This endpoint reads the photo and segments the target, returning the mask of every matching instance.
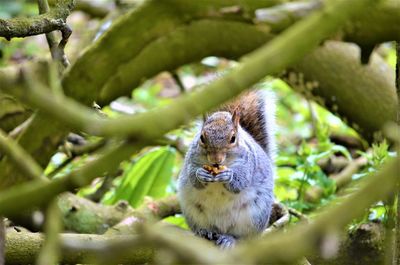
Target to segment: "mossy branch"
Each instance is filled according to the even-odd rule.
[[[57,30],[61,31],[64,39],[68,39],[69,35],[71,34],[71,30],[66,23],[66,19],[74,5],[74,0],[58,0],[54,9],[47,13],[30,18],[14,18],[6,20],[4,19],[0,19],[0,37],[4,37],[8,40],[15,37],[24,37],[48,33]]]
[[[365,209],[375,202],[385,198],[390,194],[396,190],[396,186],[399,182],[397,175],[398,165],[400,162],[400,157],[388,161],[386,165],[378,172],[368,177],[360,188],[354,193],[346,198],[339,204],[323,212],[310,224],[299,225],[290,229],[284,233],[278,233],[270,234],[263,239],[259,240],[254,240],[243,245],[237,250],[239,255],[247,255],[249,262],[262,263],[266,260],[272,263],[277,263],[290,262],[304,255],[310,254],[321,251],[320,246],[322,242],[332,236],[337,238],[340,229],[354,219],[360,216],[364,213]]]
[[[0,212],[6,216],[18,214],[21,209],[27,209],[33,206],[39,206],[49,202],[53,198],[60,193],[66,191],[89,184],[94,178],[109,170],[114,170],[122,160],[126,159],[145,143],[135,144],[131,142],[124,143],[104,147],[105,150],[99,151],[99,157],[93,161],[63,177],[48,182],[38,181],[33,181],[14,186],[2,192],[0,198]],[[24,198],[31,198],[28,200],[22,198]]]
[[[73,126],[77,129],[81,129],[95,134],[111,136],[128,136],[136,140],[141,139],[141,144],[155,140],[167,132],[186,122],[191,118],[215,107],[238,94],[268,74],[273,74],[283,70],[290,65],[300,60],[304,55],[315,47],[324,39],[337,30],[348,18],[353,17],[376,1],[351,1],[351,9],[349,2],[343,0],[330,3],[321,11],[306,18],[266,45],[247,56],[240,66],[222,78],[198,91],[183,96],[176,100],[174,105],[137,115],[122,117],[115,120],[95,120],[90,117],[85,117],[81,120],[82,115],[67,115],[76,112],[70,107],[67,112],[60,112],[60,108],[64,108],[66,104],[55,106],[48,114]],[[82,169],[67,176],[53,181],[49,184],[35,183],[23,184],[4,191],[0,199],[0,213],[7,215],[24,208],[30,207],[47,201],[59,193],[71,188],[84,185],[98,174],[109,169],[106,165],[98,165],[108,160],[109,167],[114,167],[136,149],[129,145],[121,145],[109,151],[95,162],[90,164]],[[18,197],[28,196],[32,199],[28,201],[19,201]],[[49,101],[40,106],[44,111]],[[10,203],[18,201],[18,205],[10,207]],[[12,93],[16,89],[7,91]],[[73,123],[69,122],[72,117]]]
[[[254,27],[249,23],[254,17],[254,11],[260,8],[266,8],[282,2],[277,0],[249,1],[236,1],[233,9],[231,1],[202,1],[201,6],[197,3],[178,0],[170,0],[170,5],[160,5],[158,1],[150,1],[125,15],[98,41],[91,46],[70,70],[63,80],[66,94],[88,105],[94,100],[103,103],[111,102],[117,96],[130,93],[132,87],[140,83],[144,79],[152,76],[163,70],[173,69],[179,66],[176,62],[181,64],[189,63],[198,58],[199,48],[203,56],[214,55],[232,58],[236,58],[259,46],[272,37],[267,27],[259,26]],[[366,16],[348,23],[345,30],[345,35],[358,34],[354,41],[362,41],[364,37],[374,44],[389,39],[394,39],[397,33],[396,23],[386,24],[398,18],[399,6],[391,4],[397,1],[391,1],[384,2]],[[29,128],[20,136],[20,145],[35,157],[41,166],[46,165],[60,141],[65,135],[65,127],[40,115],[36,115],[30,124]],[[156,48],[161,46],[166,54],[171,54],[173,58],[179,58],[176,47],[190,47],[177,39],[176,45],[168,45],[168,34],[172,33],[178,27],[197,22],[204,19],[210,20],[205,25],[206,32],[200,36],[202,41],[210,38],[203,38],[208,34],[207,27],[210,31],[212,41],[205,41],[201,47],[195,46],[179,60],[152,60],[142,55],[145,48],[147,54],[160,54],[160,49],[152,50],[150,46]],[[107,81],[126,61],[132,66],[125,67],[125,72],[118,71],[118,78],[112,80],[122,81],[116,90],[100,88],[107,82],[107,86],[112,89],[112,83]],[[21,176],[17,176],[11,171],[7,169],[5,175],[10,176],[9,181],[0,184],[0,187],[6,187],[20,180]],[[351,31],[353,23],[360,25],[368,25],[371,15],[377,18],[372,21],[376,26],[359,28],[355,31]],[[143,17],[151,17],[152,24],[144,23]],[[0,79],[2,84],[7,83],[2,76],[0,70]],[[4,165],[0,163],[0,172],[4,173]],[[229,33],[231,28],[240,30]],[[163,47],[169,47],[173,48],[171,52]],[[172,23],[164,23],[172,19]],[[249,24],[240,23],[241,20]],[[157,41],[161,37],[166,39]],[[255,34],[246,34],[253,31]],[[137,76],[133,73],[142,73]],[[158,17],[158,13],[164,14]],[[137,25],[133,29],[132,24]],[[93,71],[85,71],[89,68]],[[7,79],[11,77],[6,74]]]
[[[285,233],[279,232],[271,233],[261,238],[239,244],[237,248],[226,254],[219,252],[211,245],[182,231],[166,227],[158,227],[154,226],[150,229],[145,226],[135,226],[142,232],[136,236],[122,236],[117,234],[93,235],[61,234],[62,241],[68,246],[69,251],[64,251],[62,262],[79,263],[86,262],[88,257],[96,257],[108,262],[115,261],[118,257],[120,262],[147,262],[153,259],[154,247],[169,250],[177,263],[185,261],[193,254],[197,263],[213,264],[218,263],[241,264],[263,264],[267,261],[273,264],[293,262],[305,254],[314,254],[320,251],[320,243],[330,239],[338,233],[339,229],[355,218],[363,214],[365,209],[374,202],[382,199],[396,190],[396,185],[399,181],[396,174],[399,157],[387,162],[380,171],[368,176],[358,190],[351,195],[344,198],[342,202],[319,214],[313,222],[308,224],[303,223],[289,229]],[[9,264],[16,264],[31,263],[43,241],[43,237],[39,234],[11,231],[7,232],[7,250],[6,257]],[[20,249],[25,249],[22,254]]]
[[[56,98],[40,89],[33,89],[28,93],[20,91],[18,95],[55,118],[76,129],[83,130],[95,135],[112,136],[128,136],[134,139],[142,139],[153,140],[158,138],[168,131],[177,127],[195,116],[215,107],[238,94],[268,74],[278,73],[299,60],[308,52],[318,45],[320,41],[336,31],[345,18],[353,13],[349,11],[343,12],[348,7],[342,2],[338,2],[311,16],[291,28],[268,44],[248,55],[241,65],[222,78],[198,91],[183,96],[176,100],[174,105],[134,116],[126,116],[116,119],[96,119],[93,113],[76,103],[60,97]],[[361,7],[367,2],[363,1],[355,1],[353,5],[357,4]],[[335,16],[336,7],[342,9],[339,16]],[[7,90],[18,96],[15,90]],[[308,38],[303,38],[304,34],[308,34]],[[298,43],[294,48],[292,43]],[[328,12],[330,16],[324,17]]]

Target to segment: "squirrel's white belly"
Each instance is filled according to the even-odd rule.
[[[236,194],[230,192],[225,189],[222,183],[209,183],[204,189],[197,189],[193,187],[186,187],[180,191],[180,196],[184,213],[193,220],[199,227],[212,230],[216,228],[222,233],[228,233],[240,237],[245,237],[257,233],[257,230],[252,221],[253,211],[257,211],[257,207],[252,207],[256,194],[250,190]]]

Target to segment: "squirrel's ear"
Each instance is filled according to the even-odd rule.
[[[240,115],[238,109],[235,109],[233,112],[232,117],[232,121],[234,124],[235,128],[237,128],[239,124],[240,119]]]

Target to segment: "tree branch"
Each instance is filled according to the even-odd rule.
[[[331,179],[335,182],[336,190],[338,190],[342,188],[349,183],[352,179],[352,175],[358,172],[360,168],[366,165],[368,161],[365,157],[360,157],[350,162],[349,163],[342,171],[336,174],[329,176],[330,178]],[[317,186],[313,186],[306,190],[305,196],[305,200],[309,202],[316,202],[320,200],[323,195],[324,190],[321,187]]]
[[[354,45],[335,41],[327,41],[311,53],[304,57],[304,59],[293,67],[294,72],[289,72],[285,79],[291,86],[295,90],[309,98],[313,99],[318,103],[326,107],[343,118],[346,123],[356,130],[369,141],[373,140],[375,132],[380,131],[387,122],[396,120],[396,107],[398,104],[394,84],[394,75],[393,71],[378,54],[373,54],[369,64],[364,66],[360,62],[360,51],[358,47]]]
[[[7,134],[0,130],[0,150],[7,156],[8,160],[15,164],[16,168],[30,180],[40,180],[40,179],[44,180],[43,171],[33,158],[21,148],[18,144],[14,142],[14,140],[8,137]],[[2,158],[0,155],[0,159]]]
[[[62,39],[59,44],[57,44],[56,37],[54,33],[55,32],[50,32],[46,33],[46,37],[52,57],[55,60],[61,62],[61,64],[65,67],[69,66],[69,62],[64,52],[64,48],[66,43],[67,43],[68,39],[72,32],[68,25],[66,23],[66,18],[64,18],[64,28],[60,29],[62,33]],[[43,14],[51,12],[50,11],[50,10],[47,0],[38,0],[39,14]],[[73,6],[73,2],[71,2],[71,6]],[[71,7],[70,11],[73,8]]]
[[[46,233],[45,240],[37,259],[36,264],[40,265],[57,264],[59,260],[61,255],[60,246],[60,241],[59,234],[62,230],[61,216],[59,209],[55,200],[54,200],[47,206],[46,216],[46,220],[45,229]]]
[[[99,1],[95,1],[77,0],[76,2],[75,9],[73,10],[78,10],[84,12],[92,17],[97,18],[104,18],[111,10],[110,5]]]
[[[115,169],[121,161],[128,158],[133,153],[143,146],[144,142],[136,145],[131,142],[127,143],[121,143],[115,146],[107,146],[101,150],[100,155],[97,159],[92,161],[81,168],[63,177],[55,179],[49,182],[37,181],[15,185],[8,189],[1,192],[0,201],[0,213],[6,216],[18,214],[21,209],[27,209],[33,206],[39,206],[46,203],[60,193],[66,191],[89,184],[94,179],[106,171]],[[29,200],[23,199],[24,198],[29,198]]]
[[[186,122],[191,118],[212,108],[235,96],[259,80],[267,74],[274,74],[301,59],[304,55],[315,47],[324,39],[337,30],[349,17],[353,17],[376,1],[351,1],[351,9],[348,1],[343,0],[329,3],[327,8],[308,17],[295,25],[273,41],[247,56],[246,60],[242,64],[220,79],[208,85],[201,90],[183,96],[176,100],[174,105],[138,115],[121,117],[115,120],[99,120],[90,116],[84,118],[82,114],[72,115],[67,115],[76,112],[71,108],[65,108],[65,98],[62,105],[54,105],[50,112],[47,108],[47,114],[79,128],[93,133],[111,136],[130,136],[132,140],[142,139],[141,144],[159,138],[165,133]],[[48,184],[38,183],[23,184],[4,191],[0,199],[0,212],[6,215],[24,208],[40,204],[50,199],[57,194],[68,189],[85,184],[104,170],[109,170],[107,166],[99,164],[110,159],[106,164],[114,167],[136,149],[128,145],[121,145],[113,149],[93,163],[78,171],[78,177],[73,173],[66,177],[55,180]],[[15,200],[20,196],[28,196],[32,199],[28,201]],[[7,84],[3,87],[9,92],[13,92],[17,89],[7,89]],[[18,201],[18,205],[8,206],[13,201]],[[41,108],[46,109],[47,104],[39,104]],[[80,112],[85,108],[81,105]],[[54,102],[59,102],[56,97]],[[296,42],[296,46],[291,45]],[[40,192],[44,188],[45,192]]]
[[[247,56],[242,65],[220,79],[205,87],[202,91],[185,95],[176,100],[174,105],[159,109],[154,111],[132,116],[124,116],[117,119],[99,119],[90,111],[76,102],[59,97],[52,97],[42,89],[34,88],[28,93],[22,91],[12,90],[7,90],[41,109],[58,120],[62,120],[65,124],[69,124],[72,128],[82,130],[96,135],[111,136],[129,136],[135,139],[155,140],[170,130],[186,122],[191,118],[216,106],[237,95],[267,74],[272,74],[280,72],[287,66],[297,61],[319,43],[320,40],[325,38],[337,30],[343,17],[352,15],[350,11],[346,14],[342,10],[340,19],[335,16],[322,19],[323,14],[330,11],[324,10],[295,25],[280,37],[273,40],[267,45]],[[308,38],[301,38],[301,34],[308,34]],[[352,4],[358,3],[362,6],[363,1],[358,1]],[[294,49],[292,43],[299,43]],[[275,57],[277,53],[281,54],[280,58]],[[335,11],[336,6],[330,8]],[[286,51],[282,55],[279,51]]]
[[[57,30],[61,30],[63,37],[63,41],[59,44],[63,45],[68,38],[71,33],[70,29],[66,23],[66,19],[74,5],[74,0],[58,0],[54,9],[47,13],[30,18],[14,18],[6,20],[4,19],[0,19],[0,37],[4,37],[8,40],[15,37],[24,37],[42,34],[51,32]]]
[[[266,260],[272,263],[279,263],[290,262],[304,255],[322,251],[320,247],[323,241],[333,237],[337,237],[338,230],[354,219],[363,214],[366,208],[376,201],[386,198],[390,193],[394,192],[399,180],[397,176],[397,171],[400,158],[398,157],[388,161],[380,171],[369,176],[358,190],[343,200],[341,204],[334,205],[328,210],[320,214],[311,224],[299,225],[290,229],[285,233],[273,233],[260,240],[255,240],[242,245],[238,250],[237,255],[242,256],[247,255],[249,262],[256,263],[261,263]]]
[[[107,255],[118,252],[118,249],[113,249],[108,248],[110,243],[116,244],[117,243],[124,244],[137,240],[136,236],[110,235],[75,234],[74,234],[61,234],[60,239],[63,245],[62,257],[59,263],[66,264],[84,264],[90,262],[95,256],[102,257],[101,261],[107,260]],[[6,236],[6,262],[11,265],[32,264],[44,241],[43,235],[39,233],[18,232],[13,229],[8,229]],[[139,247],[132,250],[119,260],[120,263],[131,264],[142,264],[151,260],[153,255],[153,251],[147,248]],[[117,260],[112,260],[109,264]],[[84,247],[88,245],[92,247]]]
[[[130,93],[132,87],[140,83],[143,78],[152,76],[163,70],[173,70],[179,65],[191,62],[196,54],[224,56],[230,58],[236,58],[254,49],[272,37],[265,27],[253,27],[249,24],[236,27],[240,21],[250,22],[256,9],[276,5],[280,0],[246,1],[236,1],[238,13],[226,12],[226,10],[233,10],[231,1],[207,1],[198,6],[196,2],[188,4],[187,1],[171,0],[174,7],[170,5],[160,5],[158,1],[146,1],[146,4],[128,13],[83,54],[65,77],[63,82],[66,94],[88,105],[94,100],[103,103],[109,102],[119,95]],[[59,142],[65,135],[65,128],[38,115],[33,120],[29,129],[20,138],[20,145],[30,153],[34,155],[40,165],[45,166]],[[210,24],[210,32],[206,23],[203,35],[199,32],[202,41],[198,45],[194,45],[189,54],[183,53],[183,58],[179,57],[181,53],[176,53],[176,47],[191,47],[177,39],[174,45],[166,43],[161,49],[172,58],[182,58],[178,60],[169,60],[165,63],[158,56],[165,53],[159,53],[160,49],[151,50],[150,46],[157,48],[157,43],[164,43],[157,38],[165,37],[179,25],[183,26],[187,23],[204,19],[213,19],[213,22],[226,22],[219,24],[221,28],[215,28],[215,24]],[[381,26],[361,28],[357,32],[366,32],[378,37],[373,40],[379,42],[382,35],[378,31],[385,29],[385,37],[395,38],[397,30],[395,24],[385,25],[388,21],[397,19],[397,13],[400,9],[395,5],[388,9],[386,1],[373,11],[380,13],[373,16],[379,17],[378,22],[371,22]],[[109,77],[115,74],[115,70],[127,62],[135,60],[135,66],[126,67],[126,74],[117,73],[125,82],[115,90],[99,90]],[[10,183],[1,183],[0,187],[6,187],[12,183],[18,182],[21,177],[9,171]],[[216,45],[209,45],[208,41],[203,42],[205,34],[210,34]],[[144,23],[143,17],[152,17],[151,25]],[[150,56],[140,56],[145,49]],[[173,23],[163,23],[171,18],[175,19]],[[367,20],[371,17],[369,12],[363,20]],[[227,30],[240,28],[239,32]],[[0,165],[0,172],[3,172],[4,165]],[[134,29],[128,25],[136,24]],[[170,53],[166,47],[173,48]],[[130,81],[130,76],[134,76],[134,80]],[[3,76],[0,70],[0,81]],[[251,31],[255,34],[245,34]],[[146,36],[143,42],[141,36]],[[222,47],[219,52],[216,47]],[[124,86],[124,90],[117,90]]]
[[[1,215],[0,218],[0,265],[4,265],[5,263],[5,251],[6,235],[5,228],[4,219]]]

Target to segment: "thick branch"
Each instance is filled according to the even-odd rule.
[[[78,10],[84,12],[92,17],[97,18],[104,18],[111,10],[110,5],[99,1],[98,1],[77,0],[76,2],[75,9],[73,10]]]
[[[70,30],[66,23],[66,19],[74,5],[74,0],[59,0],[56,5],[54,9],[48,13],[40,15],[30,18],[14,18],[6,20],[0,18],[0,36],[5,38],[9,40],[15,37],[24,37],[42,34],[51,32],[57,30],[59,30],[66,36],[70,34]]]
[[[373,137],[374,132],[381,130],[387,121],[395,121],[396,117],[396,109],[398,104],[394,84],[394,72],[384,61],[379,55],[373,54],[370,64],[364,66],[360,62],[360,49],[355,45],[332,41],[329,41],[308,55],[298,64],[294,68],[297,72],[288,74],[287,80],[295,90],[309,97],[316,99],[317,102],[327,107],[334,112],[345,118],[345,121],[370,141]]]
[[[108,136],[128,136],[138,139],[146,139],[153,140],[158,138],[170,130],[186,122],[191,118],[212,108],[237,95],[267,74],[273,74],[283,70],[286,66],[294,63],[318,44],[319,40],[325,38],[337,30],[342,18],[352,13],[340,12],[341,17],[332,16],[330,20],[322,16],[332,10],[324,10],[295,25],[282,35],[248,56],[241,66],[236,68],[231,72],[222,78],[207,86],[200,92],[188,94],[176,100],[174,105],[159,109],[154,111],[132,116],[124,116],[117,119],[99,120],[89,111],[79,104],[60,97],[54,97],[40,89],[32,89],[30,93],[20,92],[19,96],[51,115],[76,129],[83,130],[93,134]],[[299,37],[304,34],[308,34],[308,38]],[[291,43],[297,43],[295,49]],[[363,1],[356,1],[362,6]],[[17,93],[16,89],[8,92]],[[336,7],[331,7],[334,13]],[[285,51],[282,55],[279,51]],[[277,53],[281,54],[278,59]]]
[[[254,17],[254,10],[271,6],[280,2],[271,0],[259,1],[235,1],[239,8],[223,8],[232,6],[232,1],[210,1],[204,2],[197,8],[197,3],[177,0],[170,2],[180,8],[173,8],[167,5],[159,5],[159,1],[152,1],[129,13],[98,41],[90,47],[72,68],[65,78],[64,83],[68,95],[86,104],[90,104],[94,100],[98,100],[104,103],[110,102],[117,94],[112,93],[112,90],[103,93],[99,89],[123,62],[134,60],[149,43],[158,43],[157,38],[166,36],[175,29],[178,24],[182,25],[189,21],[206,18],[214,18],[241,21]],[[59,142],[65,135],[65,128],[49,121],[38,114],[33,120],[29,129],[20,138],[20,144],[30,153],[34,154],[41,166],[45,165]],[[244,52],[248,49],[255,49],[258,44],[251,43],[250,38],[263,42],[263,38],[269,38],[270,34],[263,32],[263,27],[256,28],[261,36],[248,38],[243,43],[242,32],[230,34],[221,22],[221,28],[215,30],[214,37],[225,36],[216,40],[217,45],[205,45],[200,47],[202,52],[212,49],[204,55],[217,55],[231,58],[241,56],[239,49]],[[130,93],[132,87],[145,77],[150,77],[156,74],[161,69],[157,68],[153,69],[151,65],[165,64],[161,70],[177,68],[173,61],[165,63],[155,58],[154,63],[149,63],[149,58],[143,57],[142,58],[135,67],[126,67],[126,69],[137,68],[140,72],[143,65],[147,70],[133,80],[121,83],[126,90],[118,92],[119,95]],[[396,36],[396,27],[383,26],[373,27],[374,30],[389,29],[388,36]],[[233,54],[213,52],[214,47],[232,47]],[[384,19],[389,14],[391,19],[397,19],[396,13],[400,9],[395,5],[393,11],[378,16]],[[190,63],[198,52],[198,50],[192,49],[189,57],[180,63]],[[176,54],[176,45],[186,45],[178,41],[169,54]],[[375,36],[381,36],[367,28],[361,30]],[[11,172],[6,173],[14,179],[9,182],[14,183],[18,178]],[[151,17],[151,24],[145,23],[142,17]],[[379,7],[373,12],[380,12],[387,7]],[[134,75],[135,71],[129,71],[124,77]],[[158,55],[162,49],[149,54]],[[225,12],[229,10],[240,10],[234,13]],[[175,23],[163,23],[172,19]],[[387,19],[380,20],[383,24]],[[179,18],[185,21],[175,21]],[[243,44],[248,48],[242,49]],[[129,25],[136,24],[134,28]],[[179,16],[176,12],[182,12]],[[246,32],[246,28],[240,27]],[[370,16],[363,18],[367,20]],[[382,6],[386,6],[386,2]]]
[[[390,161],[377,173],[367,179],[362,187],[353,194],[347,197],[342,203],[323,213],[310,224],[301,224],[288,230],[286,234],[276,233],[270,234],[260,239],[256,239],[252,242],[247,242],[242,244],[228,256],[218,255],[219,263],[240,263],[244,260],[248,263],[264,263],[267,259],[269,263],[290,262],[318,247],[325,240],[329,240],[325,237],[337,233],[338,229],[346,224],[354,218],[363,214],[365,208],[374,202],[383,198],[396,189],[395,185],[398,180],[396,174],[399,158]],[[153,231],[141,230],[146,233],[140,235],[138,240],[130,236],[105,235],[101,236],[85,235],[70,235],[66,234],[62,236],[65,243],[70,243],[74,250],[73,252],[64,252],[65,257],[71,263],[81,261],[83,257],[87,258],[89,254],[100,253],[109,254],[119,250],[118,255],[125,259],[130,252],[130,258],[138,256],[139,246],[155,246],[171,250],[180,260],[185,259],[184,253],[198,253],[200,248],[205,253],[215,253],[214,248],[196,239],[174,230],[154,227]],[[7,259],[10,264],[31,262],[43,239],[39,234],[21,233],[10,230],[7,234]],[[140,262],[146,262],[152,257],[152,250],[140,250],[147,253]],[[210,257],[196,255],[198,260],[207,263],[211,262]],[[175,248],[176,242],[184,242],[184,244],[179,243]],[[20,250],[24,250],[22,254]]]
[[[1,215],[0,218],[0,265],[4,265],[5,263],[5,251],[6,235],[5,228],[4,219]]]
[[[84,264],[90,261],[96,256],[106,257],[111,254],[108,249],[102,249],[111,243],[122,242],[127,239],[134,240],[135,238],[131,236],[126,236],[79,234],[61,234],[61,241],[72,246],[77,244],[80,250],[67,248],[62,251],[62,257],[60,261],[63,264]],[[32,264],[40,250],[40,249],[44,242],[43,234],[37,233],[17,232],[12,229],[8,229],[6,236],[6,260],[7,264]],[[154,252],[150,249],[138,249],[132,250],[119,261],[126,264],[142,264],[151,260]],[[83,244],[85,243],[95,245],[99,249],[93,248],[84,248]]]
[[[320,41],[336,31],[347,18],[354,16],[364,8],[368,7],[369,1],[360,1],[352,2],[350,9],[349,1],[335,1],[327,8],[301,21],[288,30],[282,35],[248,56],[241,66],[234,69],[230,73],[199,91],[185,95],[175,101],[175,105],[138,115],[122,117],[115,120],[104,120],[99,121],[90,117],[81,120],[82,115],[69,115],[65,112],[59,112],[64,105],[56,106],[46,113],[69,124],[90,132],[112,136],[129,136],[135,139],[140,139],[146,142],[159,138],[165,133],[186,122],[191,118],[212,108],[235,96],[259,80],[267,74],[273,74],[283,70],[288,66],[300,60],[304,55],[315,47]],[[103,165],[94,169],[98,162],[77,172],[86,174],[76,177],[73,173],[64,178],[55,180],[48,184],[49,188],[40,183],[33,183],[28,186],[24,185],[17,186],[4,192],[0,200],[0,212],[6,214],[14,212],[20,209],[43,203],[62,191],[87,183],[98,174],[109,168]],[[106,158],[115,163],[107,162],[114,167],[136,149],[131,146],[122,145],[115,148],[99,159],[102,163]],[[23,202],[19,202],[19,206],[10,207],[6,202],[10,203],[21,196],[28,196],[33,199]],[[73,108],[68,108],[69,113],[73,112]],[[24,190],[19,190],[18,195],[15,191],[19,188]],[[40,193],[43,188],[48,192]],[[73,125],[68,119],[73,118]],[[46,104],[39,107],[46,108]],[[296,46],[291,45],[296,42]]]
[[[253,16],[254,10],[258,8],[271,6],[282,1],[274,0],[250,1],[242,0],[235,1],[234,5],[239,7],[239,12],[228,12],[227,8],[233,5],[232,1],[228,0],[221,0],[217,1],[209,0],[202,0],[202,2],[181,0],[159,1],[150,0],[143,3],[126,14],[113,25],[112,30],[108,30],[97,42],[93,43],[77,61],[66,75],[63,81],[63,86],[67,95],[72,97],[87,105],[99,97],[93,98],[87,95],[99,95],[99,88],[103,86],[109,77],[113,75],[120,65],[134,58],[149,44],[160,37],[162,37],[175,30],[176,28],[188,23],[193,20],[205,18],[214,18],[219,19],[223,18],[242,21],[250,21]],[[76,88],[85,86],[85,90]],[[82,69],[91,69],[91,71],[85,71]]]
[[[139,149],[143,145],[135,145],[131,143],[123,143],[118,145],[104,148],[97,159],[61,178],[55,179],[49,182],[35,181],[14,186],[2,192],[0,198],[0,212],[5,215],[14,215],[20,212],[20,210],[42,205],[46,203],[60,193],[66,191],[89,184],[93,179],[99,176],[104,172],[110,170],[115,170],[121,161],[128,158],[133,153]],[[29,200],[23,199],[25,198],[29,198]]]

